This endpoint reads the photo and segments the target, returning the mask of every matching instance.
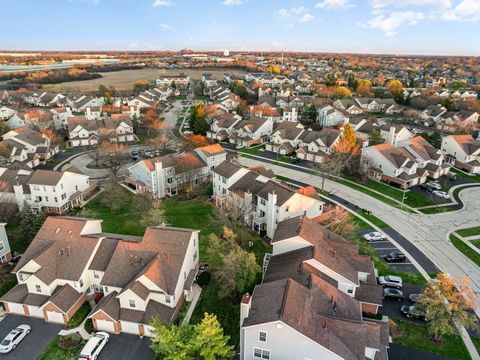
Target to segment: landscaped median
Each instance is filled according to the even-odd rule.
[[[77,334],[73,334],[65,336],[56,336],[54,339],[43,352],[37,360],[77,360],[82,349],[86,342]]]
[[[480,254],[473,249],[467,244],[456,236],[452,234],[450,236],[450,240],[455,247],[477,265],[480,266]]]

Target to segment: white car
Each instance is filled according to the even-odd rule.
[[[425,185],[429,186],[432,189],[440,191],[442,189],[440,184],[437,182],[429,182]]]
[[[431,192],[433,193],[433,194],[437,196],[445,199],[449,199],[449,195],[448,193],[444,191],[435,190]]]
[[[401,277],[397,276],[388,275],[386,276],[382,276],[378,277],[378,282],[379,284],[384,286],[385,287],[391,287],[399,289],[401,289],[403,285],[403,281]]]
[[[384,235],[379,232],[374,231],[369,233],[368,233],[363,236],[365,240],[370,241],[368,242],[378,241],[382,241],[386,239]]]
[[[96,332],[88,341],[80,353],[79,360],[96,360],[98,356],[109,340],[110,335],[105,332]]]
[[[3,340],[0,344],[0,353],[7,353],[11,351],[16,348],[18,344],[22,341],[25,336],[29,334],[32,328],[28,325],[22,324],[24,325],[20,325],[11,331]]]

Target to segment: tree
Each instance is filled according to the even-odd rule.
[[[34,212],[31,206],[26,202],[24,202],[22,210],[20,212],[20,227],[21,233],[20,235],[23,241],[28,242],[32,241],[36,234],[43,224],[46,218],[46,214],[43,212]]]
[[[395,96],[401,95],[402,94],[403,86],[402,82],[394,79],[395,80],[390,80],[387,84],[387,89]]]
[[[139,80],[134,82],[133,91],[135,93],[139,93],[145,91],[149,89],[150,85],[149,81],[145,80]]]
[[[165,223],[165,218],[164,211],[162,207],[160,202],[157,202],[153,204],[153,205],[148,211],[143,214],[141,221],[142,225],[147,226],[145,227],[152,226],[157,226],[162,224]]]
[[[329,208],[325,209],[325,213],[330,215],[328,219],[324,225],[331,231],[336,234],[345,238],[351,238],[357,235],[358,226],[351,214],[344,209],[339,206],[334,206],[333,208]]]
[[[430,133],[426,132],[423,132],[419,135],[421,136],[433,146],[438,149],[440,149],[442,142],[442,137],[440,133],[436,131],[434,131]]]
[[[341,173],[346,172],[350,174],[354,172],[356,169],[355,165],[359,165],[359,159],[360,147],[357,141],[357,137],[353,129],[349,124],[343,125],[343,130],[339,140],[332,150],[329,163],[338,177]]]
[[[102,158],[104,158],[104,166],[110,170],[111,180],[116,182],[120,169],[126,162],[130,158],[126,146],[122,144],[107,142],[103,142],[100,146],[101,150]]]
[[[475,315],[468,311],[476,308],[477,300],[475,293],[469,286],[468,278],[460,279],[458,286],[448,274],[440,273],[437,278],[430,280],[422,292],[417,301],[416,306],[425,311],[428,329],[434,340],[440,342],[445,335],[458,333],[457,327],[462,326],[470,329],[475,327],[477,320]]]
[[[272,64],[268,67],[268,71],[273,74],[280,74],[281,72],[281,70],[279,66]]]
[[[362,96],[370,96],[372,93],[372,85],[371,81],[362,79],[359,79],[356,91],[357,95]]]
[[[350,98],[352,95],[351,91],[347,88],[342,86],[338,86],[337,88],[336,86],[334,93],[334,97],[338,99],[346,98]]]
[[[305,124],[310,124],[316,121],[317,115],[317,110],[316,106],[313,103],[308,106],[307,106],[302,109],[301,114],[302,119]]]
[[[381,134],[379,129],[374,129],[369,133],[368,137],[369,141],[369,146],[371,146],[381,144],[386,140],[381,137]]]
[[[126,190],[122,188],[122,186],[115,181],[109,180],[104,188],[103,193],[101,197],[101,201],[102,205],[108,207],[113,214],[118,212],[123,207],[128,203],[128,198],[126,192]]]
[[[3,180],[0,180],[0,222],[7,223],[10,218],[15,214],[18,209],[17,203],[11,201],[9,197],[9,187],[10,187],[9,183]]]
[[[152,340],[150,345],[159,358],[166,360],[217,360],[230,359],[234,354],[234,347],[228,344],[229,336],[224,335],[223,330],[217,319],[216,315],[205,313],[202,320],[198,325],[186,324],[167,326],[157,317],[149,324],[154,328],[153,332],[155,336]]]
[[[224,335],[223,329],[217,319],[216,315],[205,313],[201,322],[195,326],[196,336],[196,343],[199,349],[198,352],[198,358],[207,360],[230,359],[234,354],[234,347],[229,345],[228,344],[229,337]]]

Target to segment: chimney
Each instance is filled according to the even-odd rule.
[[[240,308],[240,326],[242,326],[244,320],[249,316],[249,312],[251,308],[251,297],[248,292],[242,296]]]

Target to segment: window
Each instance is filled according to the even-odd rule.
[[[80,279],[79,282],[80,287],[83,287],[84,284],[82,279]]]
[[[267,333],[263,331],[259,331],[259,341],[266,342],[267,340]]]
[[[0,242],[0,251],[4,249],[4,242],[2,242],[4,241]]]
[[[270,358],[270,352],[271,351],[258,348],[254,348],[254,358],[269,360]]]
[[[18,278],[21,282],[22,281],[24,280],[23,275],[24,274],[18,273]]]
[[[196,250],[193,256],[193,261],[196,261],[197,257],[197,252]]]
[[[49,199],[48,201],[48,196],[46,196],[45,198],[45,202],[46,200],[48,203]]]
[[[265,199],[262,198],[260,201],[261,205],[265,205],[266,203]]]
[[[94,274],[94,278],[99,278],[99,274],[96,272],[94,272],[93,276]]]
[[[37,284],[38,285],[35,285],[36,292],[40,293],[42,289],[41,290],[41,286]]]
[[[166,303],[170,304],[172,300],[170,295],[165,295],[165,299]]]
[[[285,209],[286,212],[289,212],[289,205],[287,205]]]
[[[129,301],[129,305],[131,308],[135,308],[135,300],[131,299]]]
[[[59,202],[58,201],[57,197],[54,198],[55,203]]]
[[[349,287],[347,290],[348,295],[349,294],[352,294],[353,292],[353,287]]]

